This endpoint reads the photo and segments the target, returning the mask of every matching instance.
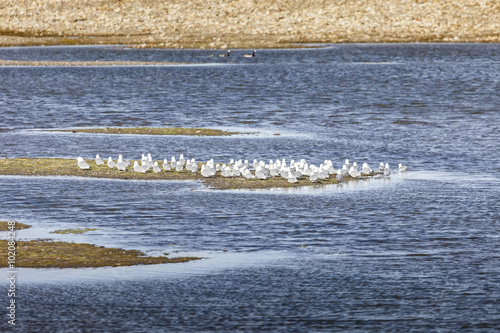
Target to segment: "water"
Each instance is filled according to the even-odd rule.
[[[196,182],[129,181],[47,177],[0,177],[0,218],[32,224],[34,228],[18,232],[21,239],[48,238],[140,250],[150,254],[197,255],[206,259],[185,264],[70,270],[19,270],[18,327],[25,331],[145,331],[237,331],[302,332],[307,331],[490,332],[500,327],[500,235],[499,198],[500,45],[341,45],[320,49],[298,50],[257,50],[257,58],[209,59],[213,51],[165,50],[135,50],[107,47],[0,49],[0,59],[184,61],[203,64],[172,67],[0,67],[0,154],[4,157],[92,157],[96,154],[137,158],[148,151],[158,160],[182,153],[200,160],[303,158],[316,164],[331,158],[337,168],[345,157],[375,167],[381,162],[409,164],[409,173],[382,179],[316,188],[250,191],[211,191]],[[46,129],[103,126],[194,126],[249,131],[255,134],[218,138],[99,135],[42,132]],[[101,229],[83,235],[55,235],[52,230],[77,227]],[[7,329],[7,321],[0,321],[1,330]]]

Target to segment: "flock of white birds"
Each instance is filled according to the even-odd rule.
[[[291,183],[296,183],[299,179],[308,178],[312,182],[317,182],[328,179],[333,176],[340,182],[348,175],[353,178],[358,178],[375,174],[368,164],[364,162],[360,170],[356,162],[351,163],[347,158],[340,169],[335,169],[331,160],[326,160],[318,166],[312,164],[308,164],[304,158],[298,161],[292,160],[288,163],[285,159],[269,160],[269,162],[254,160],[251,164],[246,160],[240,160],[234,161],[232,158],[228,164],[215,164],[213,158],[202,165],[200,170],[195,159],[185,159],[182,153],[177,160],[173,155],[170,162],[165,158],[161,168],[157,161],[153,161],[151,154],[146,155],[142,154],[141,162],[134,161],[133,166],[130,160],[124,159],[120,154],[116,163],[110,156],[106,162],[97,154],[95,160],[96,165],[100,166],[106,163],[109,168],[115,168],[120,171],[127,171],[131,166],[134,172],[145,173],[151,171],[155,173],[176,171],[179,172],[184,170],[192,172],[194,174],[200,172],[203,177],[213,177],[218,173],[223,177],[243,177],[247,179],[259,179],[263,180],[273,177],[281,177],[287,180]],[[391,174],[389,164],[381,162],[378,167],[377,171],[387,177]],[[79,169],[90,169],[90,165],[81,157],[77,158]],[[407,166],[400,163],[397,171],[404,172],[407,170]]]

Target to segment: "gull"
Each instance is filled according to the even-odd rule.
[[[201,170],[201,174],[203,177],[207,177],[207,178],[212,176],[210,170],[204,165],[203,164]]]
[[[347,166],[347,164],[344,164],[341,171],[343,175],[347,175],[349,174],[349,170]]]
[[[116,161],[115,163],[112,159],[112,157],[109,157],[107,162],[107,166],[111,168],[117,167],[116,166]]]
[[[230,50],[228,50],[226,54],[218,54],[218,56],[219,58],[228,57],[230,56]]]
[[[145,170],[144,172],[142,168],[138,163],[138,161],[134,161],[134,163],[133,168],[135,172],[138,172],[145,173]]]
[[[117,169],[120,171],[126,171],[126,165],[123,159],[122,155],[119,155],[119,158],[117,163],[116,164]]]
[[[151,154],[148,153],[147,160],[147,164],[148,168],[152,168],[154,164],[152,158]]]
[[[338,169],[336,177],[336,179],[338,182],[342,182],[343,178],[343,174],[341,169]]]
[[[163,165],[162,165],[164,170],[167,171],[171,171],[171,167],[168,162],[167,159],[164,159]]]
[[[243,173],[242,173],[245,178],[248,179],[253,179],[257,178],[250,172],[251,171],[245,168]]]
[[[378,171],[380,172],[384,172],[385,166],[383,162],[382,161],[379,165]]]
[[[367,163],[363,163],[362,169],[362,173],[365,174],[371,174],[372,172],[372,170]]]
[[[319,172],[316,171],[312,172],[309,178],[310,181],[313,182],[318,182],[321,180],[318,177],[318,173]]]
[[[383,170],[385,176],[389,176],[390,174],[390,170],[389,165],[390,164],[386,163],[384,168],[384,172]]]
[[[255,172],[255,177],[262,180],[266,180],[267,178],[267,177],[264,171],[262,170],[264,169],[258,168]]]
[[[288,180],[289,183],[297,183],[298,181],[296,177],[292,175],[292,176],[289,177]]]
[[[399,162],[399,166],[398,168],[399,172],[406,172],[407,170],[407,165],[403,165],[400,163]]]
[[[162,171],[161,170],[158,164],[159,163],[155,161],[153,165],[153,171],[154,173],[158,173]]]
[[[180,162],[183,166],[186,161],[183,155],[184,154],[180,154],[179,162]]]
[[[352,166],[351,167],[349,171],[349,175],[354,178],[357,178],[361,176],[360,172],[357,169],[354,165]]]
[[[77,159],[79,168],[82,169],[90,169],[90,167],[89,165],[82,157],[78,157]]]
[[[191,172],[193,173],[197,173],[198,171],[198,165],[195,161],[194,163],[191,163]]]
[[[256,51],[257,50],[253,50],[253,53],[251,54],[243,54],[243,58],[244,57],[248,58],[255,57]]]
[[[104,162],[103,159],[98,155],[100,154],[97,154],[95,160],[95,161],[97,165],[101,165],[105,163]]]

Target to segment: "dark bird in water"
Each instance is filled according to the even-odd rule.
[[[251,54],[243,54],[243,57],[249,58],[251,57],[255,57],[256,51],[257,50],[253,50],[253,53]]]
[[[229,57],[230,55],[230,50],[228,50],[226,54],[219,54],[218,57]]]

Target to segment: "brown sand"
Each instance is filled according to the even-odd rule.
[[[0,45],[63,45],[86,44],[133,44],[139,47],[192,48],[252,48],[293,47],[294,43],[411,42],[500,42],[500,1],[496,0],[320,0],[313,1],[293,0],[270,1],[254,0],[178,0],[164,1],[142,0],[93,0],[71,1],[49,0],[3,0],[0,5]]]

